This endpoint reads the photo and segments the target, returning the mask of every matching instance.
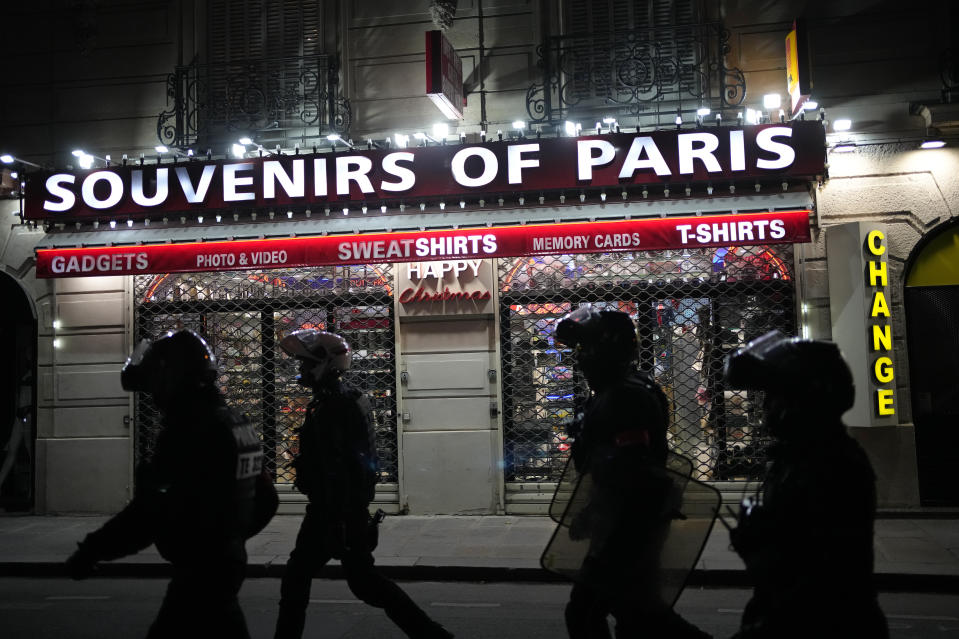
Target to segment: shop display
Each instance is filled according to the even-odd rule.
[[[289,463],[297,453],[297,429],[302,422],[311,395],[297,383],[297,364],[278,350],[277,341],[289,332],[301,328],[317,328],[342,334],[353,347],[353,365],[344,378],[369,394],[373,409],[382,482],[397,482],[397,461],[394,330],[388,266],[355,266],[289,270],[200,273],[135,277],[136,337],[156,335],[175,328],[190,328],[205,336],[217,356],[220,375],[217,381],[232,406],[248,414],[258,428],[267,449],[267,466],[279,483],[292,483],[294,476]],[[159,419],[147,396],[138,396],[135,412],[137,459],[150,455]]]
[[[508,483],[556,482],[569,455],[570,430],[586,386],[575,370],[574,352],[553,343],[553,323],[580,304],[591,303],[630,313],[639,329],[639,365],[661,385],[671,405],[670,448],[693,460],[698,480],[744,480],[762,477],[768,443],[759,418],[760,395],[726,389],[722,377],[722,359],[731,349],[773,328],[795,333],[791,247],[758,247],[548,256],[499,261],[504,475]],[[148,276],[136,277],[136,338],[185,326],[206,335],[220,360],[220,385],[233,405],[249,414],[259,427],[270,454],[268,466],[280,483],[294,480],[289,463],[298,451],[296,433],[309,403],[309,392],[296,383],[297,367],[276,348],[277,339],[297,328],[317,328],[341,333],[353,346],[353,366],[344,377],[368,393],[372,401],[382,482],[398,481],[395,340],[390,267],[359,266],[307,269]],[[136,410],[137,457],[150,454],[156,418],[148,398],[139,397]]]
[[[604,254],[593,256],[560,255],[500,261],[504,426],[506,482],[557,481],[567,457],[567,430],[574,417],[576,390],[584,388],[574,371],[573,352],[555,349],[552,340],[552,324],[575,307],[587,303],[628,312],[639,328],[639,367],[652,375],[667,395],[672,412],[668,439],[671,449],[695,462],[694,477],[701,480],[751,480],[763,477],[769,440],[762,428],[759,413],[761,398],[758,393],[726,390],[722,377],[723,356],[735,347],[773,328],[795,334],[795,318],[791,247],[759,246]]]

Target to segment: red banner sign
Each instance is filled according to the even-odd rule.
[[[461,60],[441,30],[426,31],[426,93],[447,119],[463,119],[463,84]]]
[[[649,218],[633,220],[415,232],[406,232],[237,241],[37,250],[37,277],[44,278],[233,270],[250,270],[328,265],[358,264],[579,253],[596,253],[783,243],[802,243],[810,241],[808,210],[782,212],[692,217]]]
[[[723,180],[809,178],[823,174],[825,158],[825,132],[820,122],[801,122],[743,127],[724,127],[548,139],[531,138],[481,144],[446,145],[389,150],[356,151],[156,165],[130,165],[90,171],[53,173],[39,171],[28,176],[24,217],[57,222],[160,216],[166,213],[207,214],[220,210],[321,205],[341,206],[366,202],[378,207],[383,203],[399,201],[415,204],[423,201],[477,199],[489,194],[548,191],[653,184],[685,184]]]

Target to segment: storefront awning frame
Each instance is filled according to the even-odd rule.
[[[90,231],[51,230],[37,242],[35,249],[111,246],[208,241],[233,241],[345,234],[380,233],[576,222],[679,216],[727,214],[804,209],[813,210],[813,197],[808,191],[787,191],[777,193],[707,198],[681,198],[649,201],[619,200],[612,193],[605,203],[529,206],[505,202],[503,206],[465,209],[453,208],[453,203],[445,210],[431,209],[398,215],[385,215],[372,208],[366,215],[355,209],[346,216],[338,209],[313,211],[309,219],[300,211],[291,219],[226,223],[198,224],[188,216],[185,223],[171,214],[166,224],[156,220],[148,226],[137,220],[131,229],[118,222],[117,227]],[[285,213],[277,213],[277,217],[287,218]]]

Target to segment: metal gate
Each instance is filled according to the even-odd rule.
[[[310,396],[309,391],[296,383],[297,365],[276,346],[280,338],[298,328],[316,328],[343,334],[353,349],[353,365],[344,378],[368,394],[372,402],[381,482],[397,482],[395,342],[390,265],[361,266],[138,276],[134,277],[135,313],[134,339],[153,338],[170,329],[189,328],[203,335],[217,356],[219,372],[218,384],[230,405],[250,415],[266,445],[268,467],[278,483],[292,483],[294,476],[289,463],[298,450],[295,429],[301,424]],[[151,455],[159,427],[159,415],[147,395],[137,394],[135,405],[135,446],[137,462]]]
[[[572,352],[553,342],[554,322],[577,306],[588,303],[629,313],[639,328],[639,367],[654,376],[670,400],[672,411],[668,440],[673,450],[695,461],[694,477],[703,480],[753,480],[763,476],[769,440],[760,423],[761,398],[758,393],[726,389],[721,371],[726,353],[773,328],[795,335],[795,320],[792,245],[586,255],[563,255],[502,260],[499,269],[503,358],[504,452],[506,481],[514,483],[557,481],[570,451],[567,430],[574,417],[574,403],[587,386],[575,369]]]

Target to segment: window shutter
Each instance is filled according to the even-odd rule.
[[[207,22],[207,68],[204,88],[208,97],[204,114],[206,127],[214,145],[221,139],[227,141],[238,132],[261,132],[260,141],[282,142],[291,137],[302,137],[307,126],[320,126],[324,102],[320,96],[325,91],[327,60],[316,57],[324,54],[322,32],[323,0],[209,0]]]
[[[571,107],[606,101],[620,102],[630,96],[660,93],[667,100],[680,99],[700,82],[697,74],[701,56],[694,29],[688,27],[698,24],[701,18],[697,0],[572,0],[566,4],[566,36],[572,36],[564,47],[563,68],[569,77],[564,96]],[[668,86],[662,85],[663,77],[672,76],[673,66],[678,66],[674,81]],[[649,61],[654,58],[661,60],[660,65],[650,70]],[[636,32],[631,37],[625,37],[623,32]]]
[[[321,29],[322,0],[209,0],[208,29],[208,60],[211,64],[234,63],[239,61],[298,57],[322,54]]]

